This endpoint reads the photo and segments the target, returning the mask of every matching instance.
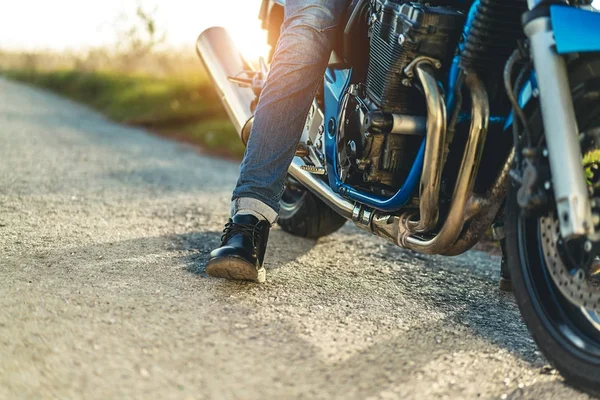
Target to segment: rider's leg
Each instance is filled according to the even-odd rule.
[[[347,0],[287,0],[285,8],[285,18],[280,39],[277,45],[269,75],[259,101],[252,130],[240,172],[240,176],[233,194],[233,212],[241,210],[251,210],[262,215],[273,224],[276,218],[288,168],[292,160],[309,110],[319,85],[323,83],[323,75],[330,56],[335,29],[338,24],[347,4]]]
[[[331,52],[335,31],[348,4],[349,0],[287,0],[285,8],[285,18],[280,39],[276,47],[270,72],[260,97],[252,130],[241,167],[239,180],[233,193],[232,210],[233,225],[229,224],[221,247],[213,252],[207,266],[207,273],[214,276],[238,279],[262,280],[265,274],[262,265],[268,233],[268,226],[274,223],[279,211],[279,201],[283,192],[285,178],[296,149],[309,109],[319,85],[323,83],[323,76]]]

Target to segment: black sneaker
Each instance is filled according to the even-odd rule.
[[[251,215],[234,215],[225,226],[224,233],[221,238],[222,242],[220,247],[212,251],[206,267],[206,273],[211,276],[235,280],[244,280],[264,283],[266,275],[263,265],[264,257],[270,228],[270,224]]]

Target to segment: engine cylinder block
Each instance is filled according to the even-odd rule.
[[[465,18],[464,12],[448,7],[434,7],[413,3],[408,3],[398,0],[376,0],[373,11],[376,18],[372,19],[370,46],[370,57],[367,78],[367,95],[385,112],[419,115],[424,113],[424,103],[415,101],[410,82],[412,77],[406,75],[404,69],[417,57],[424,56],[436,59],[442,63],[442,69],[448,68],[460,37]]]

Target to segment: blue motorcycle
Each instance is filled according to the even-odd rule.
[[[541,351],[572,385],[598,394],[600,376],[600,15],[587,0],[354,0],[349,8],[320,90],[310,110],[282,198],[279,222],[282,229],[295,235],[317,238],[332,233],[349,220],[361,228],[416,252],[454,256],[473,248],[491,227],[503,250],[503,286],[510,281],[524,320]],[[243,142],[250,134],[255,106],[268,72],[268,60],[255,67],[244,60],[222,28],[210,28],[198,38],[197,49]],[[273,48],[283,19],[284,0],[264,0],[259,14]]]

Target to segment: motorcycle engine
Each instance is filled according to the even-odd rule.
[[[375,112],[426,117],[426,105],[418,80],[405,74],[405,68],[418,57],[427,57],[441,62],[440,77],[448,71],[464,25],[465,14],[457,8],[446,6],[434,6],[398,0],[371,0],[369,24],[370,47],[366,82],[351,85],[345,95],[340,124],[338,140],[340,176],[347,184],[363,187],[373,192],[388,195],[394,194],[403,183],[411,168],[423,137],[413,135],[385,134],[368,131],[363,125],[367,116]]]

